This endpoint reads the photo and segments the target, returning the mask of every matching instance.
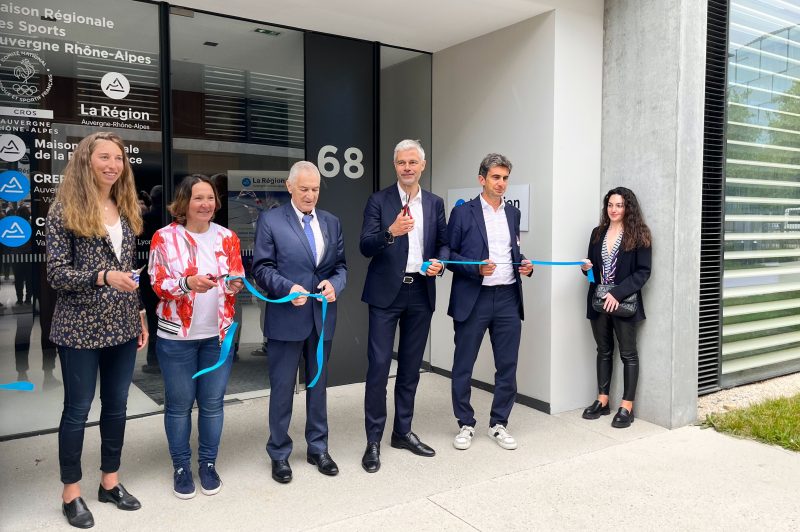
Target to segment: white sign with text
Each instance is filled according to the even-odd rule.
[[[530,184],[522,184],[520,185],[508,185],[506,192],[503,198],[506,203],[518,208],[521,212],[520,231],[529,231]],[[466,188],[448,189],[447,194],[447,203],[446,210],[449,210],[466,202],[477,197],[483,191],[480,186]]]

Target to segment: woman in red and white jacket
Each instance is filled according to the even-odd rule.
[[[212,222],[214,215],[221,205],[216,189],[208,176],[190,175],[181,182],[168,209],[176,221],[156,232],[151,241],[149,271],[153,289],[160,300],[157,306],[158,326],[156,349],[165,385],[165,427],[174,469],[174,494],[181,499],[193,498],[196,493],[190,466],[191,409],[196,399],[198,406],[199,474],[202,492],[211,496],[221,490],[221,481],[215,469],[223,422],[223,399],[233,359],[230,355],[221,367],[196,379],[191,378],[197,371],[214,365],[219,357],[220,346],[233,322],[236,294],[244,287],[241,280],[226,280],[227,275],[243,275],[239,238],[235,233]]]

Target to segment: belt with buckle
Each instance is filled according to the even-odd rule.
[[[416,281],[421,281],[426,277],[421,274],[414,272],[406,272],[402,280],[403,284],[412,284]]]

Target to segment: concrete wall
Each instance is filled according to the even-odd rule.
[[[545,260],[574,260],[584,258],[589,231],[596,224],[599,187],[602,2],[582,2],[574,11],[567,6],[433,54],[433,146],[437,163],[432,175],[434,192],[446,198],[448,189],[477,185],[478,163],[487,152],[496,151],[507,155],[515,165],[509,182],[531,184],[531,231],[521,234],[522,251],[530,258]],[[517,380],[519,393],[535,400],[542,409],[555,412],[587,404],[595,394],[593,344],[585,312],[586,282],[577,269],[537,268],[532,279],[525,279],[525,312]],[[453,342],[452,321],[446,314],[451,279],[448,273],[439,284],[438,300],[431,333],[431,365],[449,371],[452,367]],[[495,382],[492,355],[487,335],[476,363],[474,378],[489,384]],[[480,420],[488,418],[488,411],[476,413]]]
[[[693,0],[605,0],[602,159],[601,189],[622,185],[636,191],[654,236],[652,276],[643,293],[648,318],[639,330],[640,376],[636,407],[637,416],[673,429],[691,422],[696,418],[698,309],[705,48],[706,3]],[[618,374],[611,394],[616,399],[622,393]]]

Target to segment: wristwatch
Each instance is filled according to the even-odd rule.
[[[385,243],[390,244],[394,243],[394,237],[389,229],[387,229],[384,233]]]

